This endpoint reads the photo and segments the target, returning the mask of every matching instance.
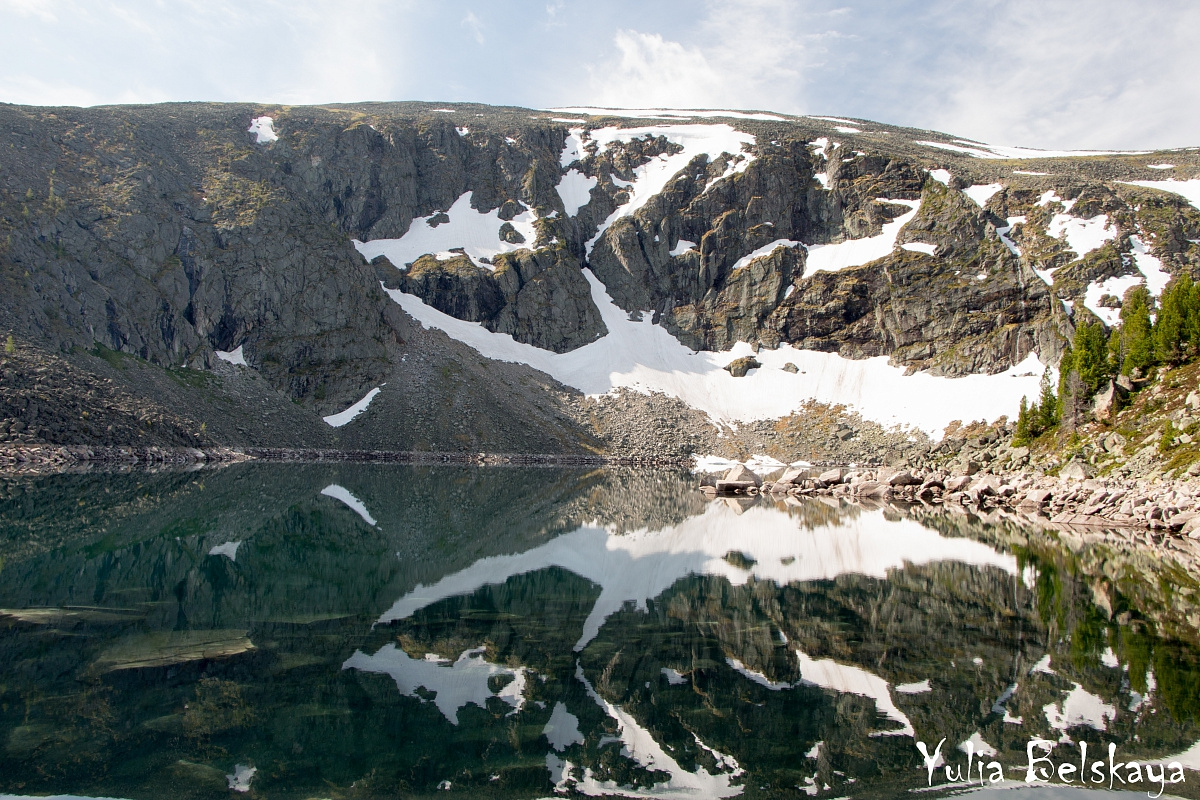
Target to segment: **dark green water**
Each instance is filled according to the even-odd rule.
[[[0,480],[0,797],[61,794],[131,798],[253,797],[290,798],[634,796],[723,797],[910,797],[930,782],[916,741],[936,747],[952,768],[968,764],[960,744],[971,739],[1019,783],[1031,737],[1057,741],[1052,760],[1079,762],[1079,742],[1089,742],[1089,762],[1115,744],[1119,761],[1153,762],[1188,751],[1200,738],[1200,656],[1195,581],[1163,562],[1024,529],[1012,521],[922,509],[866,508],[831,501],[707,503],[684,474],[524,469],[244,465],[191,473],[75,475]],[[1200,772],[1182,773],[1166,794],[1200,797]]]

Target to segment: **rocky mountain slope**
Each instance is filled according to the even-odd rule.
[[[855,416],[875,452],[890,426],[908,426],[882,445],[900,455],[952,421],[1014,415],[1020,394],[1035,396],[1042,364],[1056,364],[1081,315],[1115,325],[1122,294],[1136,283],[1158,295],[1174,274],[1200,274],[1199,152],[1074,154],[995,148],[928,132],[833,118],[506,108],[390,103],[316,107],[198,104],[90,108],[0,108],[0,334],[11,335],[0,391],[6,436],[50,442],[272,444],[442,450],[606,453],[638,448],[678,452],[763,449],[800,413]],[[625,387],[618,426],[582,397]],[[376,389],[362,412],[338,427],[323,422]],[[721,370],[734,356],[753,359],[743,378]],[[72,396],[106,419],[101,429],[86,421]],[[820,458],[821,435],[796,446]]]

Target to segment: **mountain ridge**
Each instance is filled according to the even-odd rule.
[[[549,352],[569,354],[611,335],[582,275],[587,268],[617,307],[634,318],[644,314],[691,350],[714,353],[786,346],[853,362],[884,355],[901,372],[951,376],[1003,373],[1034,354],[1055,365],[1081,308],[1105,309],[1094,294],[1155,259],[1163,276],[1199,271],[1200,214],[1181,197],[1125,182],[1200,176],[1197,150],[1032,157],[1025,151],[859,120],[775,115],[624,117],[605,109],[539,111],[468,104],[388,103],[296,107],[250,104],[184,104],[76,109],[0,106],[0,147],[8,152],[0,182],[0,324],[24,345],[98,367],[87,353],[102,348],[133,356],[156,368],[214,370],[220,353],[242,347],[250,366],[284,402],[310,409],[312,435],[326,442],[317,421],[382,386],[379,407],[403,399],[403,414],[367,413],[333,434],[383,444],[498,450],[495,424],[463,433],[421,408],[455,408],[455,379],[410,368],[432,346],[444,371],[477,359],[451,336],[447,342],[388,298],[400,291],[431,308]],[[528,445],[530,453],[606,447],[579,419],[578,382],[505,405],[505,418],[541,418],[560,433]],[[354,252],[406,240],[422,224],[434,244],[412,261]],[[475,384],[471,428],[480,428],[498,398],[482,376]],[[13,420],[28,416],[29,397],[17,391],[1,413]],[[632,380],[612,386],[674,393],[669,386]],[[417,436],[417,416],[439,435]],[[795,399],[820,393],[788,384]],[[875,247],[867,261],[845,253]]]

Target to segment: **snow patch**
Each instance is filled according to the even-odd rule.
[[[791,413],[807,400],[850,406],[866,418],[884,425],[911,425],[937,438],[950,421],[962,418],[964,408],[972,409],[972,417],[993,420],[1003,414],[1012,417],[1022,396],[1037,397],[1043,367],[1034,354],[1004,373],[948,378],[919,373],[907,377],[903,368],[889,365],[887,357],[853,360],[834,354],[794,348],[788,344],[754,353],[749,343],[740,342],[727,352],[691,351],[646,315],[639,323],[614,304],[601,282],[588,269],[582,270],[609,334],[563,355],[514,341],[510,335],[490,332],[479,323],[459,320],[430,307],[419,298],[396,290],[386,290],[390,297],[425,326],[439,329],[491,359],[527,364],[588,395],[600,396],[622,387],[647,393],[658,392],[677,398],[721,421],[773,420]],[[733,378],[723,367],[734,358],[753,355],[766,367],[741,378]],[[782,369],[788,361],[800,370],[793,375]]]
[[[1163,269],[1161,260],[1151,254],[1150,250],[1139,236],[1130,236],[1132,257],[1136,266],[1145,278],[1147,287],[1152,296],[1159,297],[1171,279],[1171,275]]]
[[[842,133],[854,134],[861,133],[860,129],[854,127],[838,125],[834,127],[836,131]]]
[[[672,668],[667,667],[663,667],[660,671],[666,678],[669,685],[680,685],[688,683],[688,678]]]
[[[1146,165],[1148,169],[1163,170],[1176,168],[1174,164],[1161,163],[1163,164],[1154,164]]]
[[[1039,673],[1051,675],[1055,675],[1057,674],[1050,666],[1051,662],[1051,658],[1050,654],[1046,654],[1030,669],[1030,673]]]
[[[948,170],[939,168],[939,169],[928,170],[930,177],[948,187],[952,178],[951,174]]]
[[[1118,659],[1110,646],[1109,645],[1101,655],[1100,660],[1103,665],[1109,668],[1119,668],[1120,664]]]
[[[1144,283],[1142,275],[1128,275],[1092,282],[1087,286],[1085,292],[1084,305],[1098,317],[1110,328],[1118,324],[1120,319],[1120,308],[1100,307],[1099,302],[1104,295],[1114,295],[1120,300],[1129,288]]]
[[[965,188],[961,191],[977,204],[981,208],[985,207],[989,199],[1004,188],[1003,184],[999,183],[993,183],[984,185],[973,185]]]
[[[808,118],[830,122],[840,123],[851,126],[861,124],[855,121],[847,119],[827,116],[814,116],[810,115]]]
[[[1172,762],[1178,762],[1185,768],[1191,770],[1200,771],[1200,742],[1198,742],[1187,750],[1177,755],[1164,757],[1158,760],[1159,762],[1168,764]]]
[[[1035,176],[1049,176],[1051,173],[1034,171],[1014,169],[1012,173],[1016,175]]]
[[[778,691],[793,688],[793,684],[786,682],[774,682],[769,680],[763,673],[747,668],[740,660],[726,656],[726,663],[737,672],[752,681],[772,691]]]
[[[696,250],[698,249],[697,244],[695,242],[679,239],[675,247],[670,250],[669,253],[672,257],[677,257],[686,252]]]
[[[560,165],[565,168],[586,156],[582,137],[584,130],[583,128],[573,128],[568,131],[568,135],[565,138],[564,147],[560,157]]]
[[[926,693],[931,691],[931,684],[929,678],[920,682],[896,685],[894,688],[897,693],[906,694],[917,694]]]
[[[813,660],[802,651],[797,650],[802,680],[807,683],[842,693],[850,693],[874,699],[877,711],[901,725],[900,729],[873,732],[871,736],[915,736],[915,731],[907,716],[897,708],[891,698],[886,681],[880,677],[854,666],[837,663],[829,659]]]
[[[1014,256],[1020,257],[1021,253],[1014,240],[1009,235],[1016,224],[1025,224],[1027,220],[1024,215],[1007,218],[1007,225],[996,229],[997,233],[1001,240]],[[1048,270],[1044,276],[1042,272],[1038,272],[1039,275],[1049,286],[1052,282],[1052,278],[1053,270]]]
[[[1101,214],[1085,220],[1061,212],[1053,217],[1047,227],[1047,235],[1064,240],[1069,248],[1074,251],[1078,259],[1100,247],[1106,242],[1117,238],[1118,232],[1115,226],[1111,224],[1107,215]]]
[[[739,259],[732,267],[732,271],[736,271],[748,265],[755,260],[769,255],[774,252],[777,248],[784,247],[792,249],[803,246],[802,242],[786,239],[778,239],[755,250],[749,254]]]
[[[555,705],[550,718],[542,730],[554,751],[561,752],[571,745],[584,743],[585,739],[580,731],[578,718],[568,710],[560,700]]]
[[[572,169],[563,175],[561,180],[556,189],[563,203],[567,217],[573,217],[578,214],[579,210],[591,201],[591,192],[598,184],[598,178],[586,175],[576,169]]]
[[[489,697],[498,697],[513,708],[509,715],[516,713],[523,706],[526,678],[524,668],[510,669],[485,661],[483,647],[465,650],[454,663],[430,653],[422,659],[413,659],[393,643],[385,644],[373,657],[358,650],[344,662],[341,669],[355,669],[365,672],[388,674],[393,679],[402,695],[427,699],[416,691],[422,687],[428,692],[437,692],[432,701],[447,720],[457,726],[459,709],[471,703],[485,709]],[[498,692],[492,692],[487,683],[493,675],[508,675],[514,679]]]
[[[1048,704],[1042,708],[1050,727],[1064,732],[1074,726],[1085,725],[1099,731],[1105,731],[1108,723],[1116,718],[1116,708],[1106,703],[1099,697],[1087,691],[1078,683],[1074,683],[1073,689],[1069,692],[1062,705],[1061,712],[1058,703]]]
[[[998,751],[988,743],[982,739],[981,733],[977,731],[968,739],[958,745],[958,749],[964,752],[971,752],[980,756],[991,756],[996,755]]]
[[[429,221],[437,214],[413,220],[408,231],[400,239],[377,239],[367,242],[353,241],[355,248],[369,261],[382,254],[398,268],[404,269],[423,255],[432,254],[443,260],[459,256],[452,248],[461,248],[476,265],[490,269],[488,265],[479,262],[483,258],[491,259],[501,253],[531,247],[537,237],[535,211],[527,210],[509,221],[525,240],[525,244],[512,244],[501,239],[499,232],[504,223],[499,217],[499,208],[482,213],[471,207],[472,192],[466,192],[445,213],[449,221],[433,226]]]
[[[229,561],[236,562],[236,553],[243,541],[238,541],[230,542],[212,547],[209,551],[209,556],[223,556],[229,558]]]
[[[1200,210],[1200,178],[1183,181],[1172,179],[1157,181],[1119,181],[1122,183],[1155,189],[1179,195],[1185,199],[1196,208]]]
[[[239,345],[234,351],[214,351],[214,355],[220,359],[234,365],[244,366],[248,366],[244,357],[243,346]]]
[[[241,764],[237,764],[234,769],[234,773],[226,775],[229,789],[236,792],[243,793],[249,793],[252,781],[257,772],[257,768],[250,766]]]
[[[467,127],[456,127],[456,131],[460,137],[466,138],[470,133],[470,129]]]
[[[369,512],[364,503],[360,500],[347,489],[337,484],[331,484],[322,490],[319,494],[338,500],[356,513],[370,526],[377,526],[377,522]]]
[[[332,427],[340,427],[346,425],[354,419],[368,407],[376,395],[381,391],[380,387],[375,387],[368,392],[364,397],[343,411],[336,414],[326,416],[322,419]]]
[[[666,781],[656,782],[650,790],[618,785],[615,781],[602,781],[595,778],[590,768],[585,769],[583,779],[574,787],[581,793],[589,796],[614,795],[629,797],[688,796],[707,798],[726,798],[740,795],[744,790],[744,786],[734,784],[733,779],[745,774],[732,756],[720,753],[706,745],[693,733],[697,745],[715,757],[718,773],[710,774],[704,766],[698,766],[695,772],[690,772],[677,763],[636,719],[618,706],[609,702],[600,696],[585,677],[581,665],[576,665],[576,677],[584,685],[589,696],[611,718],[617,722],[619,741],[623,744],[622,755],[636,762],[647,770],[665,772],[670,776]]]
[[[911,242],[900,245],[901,249],[914,252],[918,252],[933,256],[935,255],[937,246],[929,243]]]
[[[741,462],[735,460],[709,455],[703,456],[694,456],[695,462],[692,472],[702,474],[709,473],[722,472],[740,464]]]
[[[859,239],[854,239],[835,244],[809,246],[804,277],[808,277],[819,271],[838,271],[848,268],[863,265],[891,254],[895,248],[896,239],[901,229],[916,216],[921,202],[916,200],[896,200],[881,198],[877,201],[907,206],[910,211],[883,225],[880,235]]]
[[[257,144],[265,144],[277,141],[278,137],[273,127],[273,118],[266,116],[262,116],[252,120],[247,132],[255,134]]]

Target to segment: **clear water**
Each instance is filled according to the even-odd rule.
[[[1055,741],[1054,763],[1108,756],[1145,763],[1185,753],[1200,739],[1200,660],[1196,580],[1138,548],[1026,529],[1012,520],[917,508],[863,507],[827,500],[706,502],[687,475],[550,469],[242,465],[195,472],[66,475],[0,483],[0,794],[133,798],[252,797],[290,798],[634,796],[643,797],[899,797],[930,784],[917,741],[965,772],[969,739],[1019,784],[1031,737]],[[1200,797],[1200,772],[1182,773],[1165,794]],[[948,781],[940,764],[932,783]]]

